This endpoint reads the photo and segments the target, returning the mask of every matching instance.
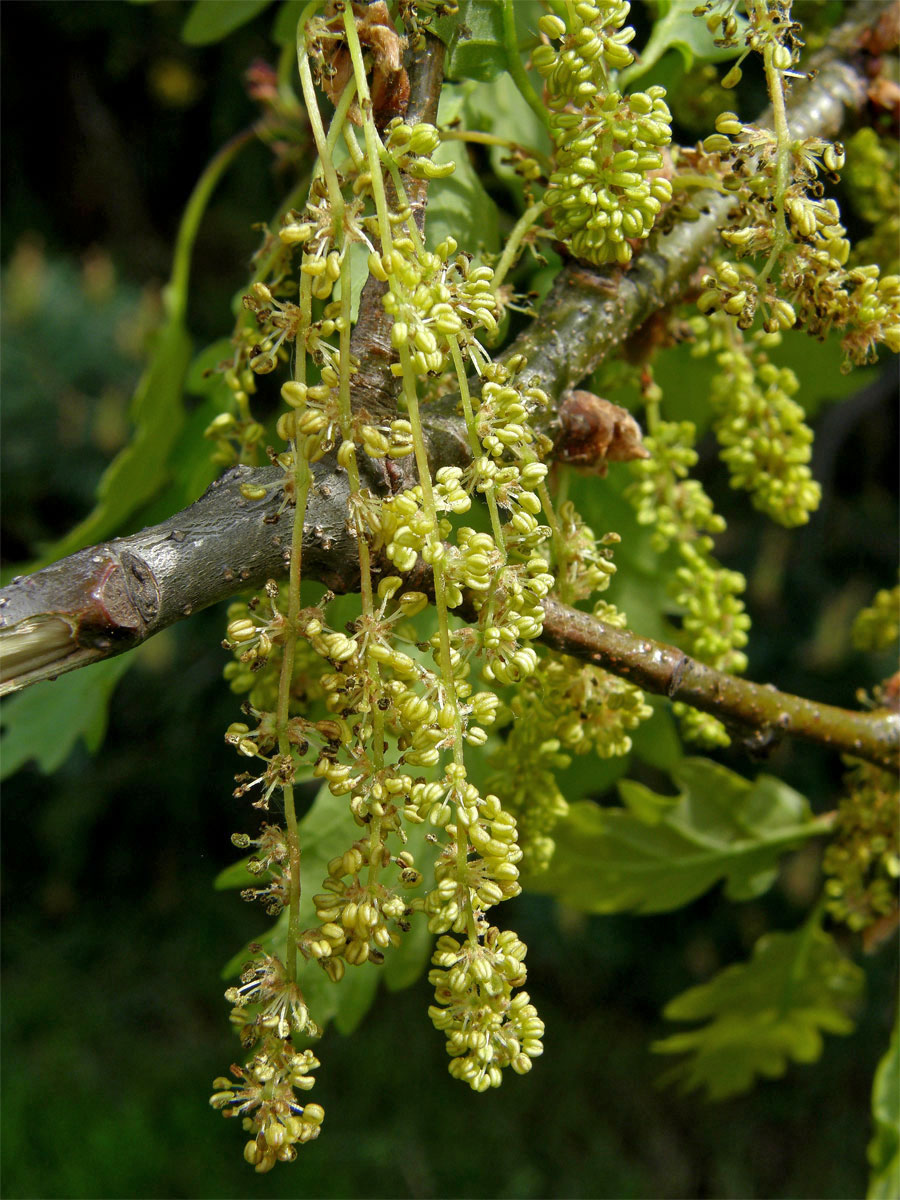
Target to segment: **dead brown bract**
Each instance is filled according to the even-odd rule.
[[[407,41],[397,33],[384,0],[376,0],[372,4],[354,3],[352,7],[361,44],[370,54],[372,112],[377,128],[381,131],[392,119],[405,115],[410,91],[408,75],[402,64],[402,55]],[[322,39],[322,87],[329,99],[336,105],[353,72],[351,56],[342,36],[343,22],[341,15],[326,13],[325,29],[338,40]],[[358,103],[354,102],[348,116],[357,125],[362,125],[362,116]]]
[[[561,431],[555,442],[554,455],[557,460],[587,472],[605,475],[608,462],[629,461],[650,456],[643,444],[641,429],[636,421],[627,410],[588,391],[574,390],[562,402],[559,412]]]

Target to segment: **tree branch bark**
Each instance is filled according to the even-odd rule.
[[[289,557],[288,508],[280,469],[234,467],[193,505],[152,529],[81,551],[0,591],[0,696],[131,648],[193,612],[285,573]],[[744,731],[745,741],[759,748],[773,737],[794,733],[883,765],[895,765],[900,744],[900,719],[892,714],[852,712],[821,705],[715,671],[670,647],[612,627],[551,599],[545,602],[544,643],[627,678],[646,689],[695,706]],[[505,353],[525,353],[524,380],[542,387],[557,399],[598,365],[651,316],[679,298],[699,266],[714,252],[732,197],[709,190],[694,197],[702,215],[653,238],[632,269],[601,272],[572,261],[561,272],[534,322]],[[303,545],[304,574],[340,593],[358,588],[358,553],[347,523],[348,483],[332,457],[314,465]],[[866,79],[853,64],[834,59],[835,50],[819,56],[818,76],[795,94],[789,115],[795,136],[833,135],[866,98]],[[468,461],[468,442],[452,396],[426,409],[430,456],[437,465]],[[372,407],[377,407],[383,365],[371,341],[365,347],[360,333],[361,371],[372,370]],[[368,476],[362,482],[378,494],[390,488],[382,466],[360,456]],[[441,70],[424,71],[422,114],[426,116]],[[241,488],[249,484],[267,489],[264,499],[248,500]],[[840,51],[859,44],[845,30],[834,42]],[[378,314],[377,296],[364,295],[364,312]]]

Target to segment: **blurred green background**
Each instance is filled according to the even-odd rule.
[[[249,826],[246,811],[231,795],[235,761],[221,738],[239,706],[221,680],[223,612],[212,610],[160,636],[141,650],[113,697],[106,741],[93,760],[80,744],[53,776],[29,764],[3,786],[2,1195],[9,1197],[857,1197],[865,1193],[869,1090],[892,1023],[898,964],[894,946],[865,961],[869,992],[856,1035],[828,1039],[822,1061],[715,1107],[655,1086],[664,1066],[647,1045],[668,1030],[658,1013],[671,996],[747,954],[762,931],[799,925],[819,884],[817,851],[811,847],[787,860],[779,884],[760,901],[729,907],[714,893],[671,917],[589,919],[528,895],[505,906],[502,919],[529,943],[529,990],[547,1025],[544,1056],[529,1076],[478,1097],[448,1076],[443,1043],[425,1015],[431,994],[425,980],[399,994],[383,994],[354,1036],[326,1035],[314,1097],[327,1110],[323,1135],[290,1166],[258,1178],[241,1160],[241,1130],[207,1107],[210,1084],[239,1053],[228,1025],[220,968],[261,926],[257,913],[211,883],[234,855],[229,834]],[[256,115],[240,80],[251,61],[272,55],[266,15],[217,47],[183,47],[184,4],[43,3],[6,6],[1,54],[5,116],[2,227],[3,552],[6,565],[27,559],[89,512],[99,473],[128,437],[127,406],[156,319],[180,211],[201,168],[219,145]],[[729,521],[721,557],[750,578],[752,677],[843,705],[890,668],[850,650],[848,624],[877,588],[892,586],[897,529],[895,375],[873,371],[856,377],[857,393],[837,407],[824,402],[847,390],[829,350],[798,339],[797,356],[823,406],[817,425],[816,470],[827,498],[809,527],[795,535],[762,527],[727,489],[712,446],[703,446],[704,479]],[[218,190],[198,240],[189,317],[197,348],[229,332],[231,295],[240,286],[259,236],[250,226],[273,212],[283,189],[267,149],[254,146]],[[840,783],[839,761],[812,748],[785,744],[764,766],[808,794],[818,812],[835,807]],[[719,757],[745,774],[758,767],[736,750]],[[674,372],[666,397],[679,404]]]

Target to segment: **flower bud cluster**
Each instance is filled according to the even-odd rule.
[[[618,534],[608,533],[599,539],[578,513],[571,501],[566,501],[559,507],[558,516],[561,537],[560,558],[556,565],[557,589],[560,596],[569,603],[588,598],[607,589],[616,571],[612,548],[621,540]]]
[[[480,647],[486,678],[503,683],[515,682],[533,671],[538,657],[532,648],[521,644],[541,636],[543,617],[541,603],[555,583],[545,558],[532,553],[524,564],[502,564],[502,556],[492,537],[463,525],[455,530],[455,545],[444,541],[453,531],[448,519],[430,520],[425,511],[421,484],[385,500],[375,520],[376,545],[383,546],[386,556],[402,571],[410,571],[420,555],[428,564],[441,563],[449,609],[461,605],[464,589],[474,593],[473,603],[479,614]],[[520,473],[513,465],[505,497],[514,509],[507,529],[513,528],[506,541],[527,552],[529,540],[543,540],[547,532],[521,503],[540,502],[534,493],[523,490],[513,493],[513,484],[529,478],[528,466]],[[443,468],[438,472],[434,492],[437,510],[466,512],[472,501],[461,485],[462,474],[458,468]],[[428,765],[425,759],[407,757],[407,761]],[[420,728],[415,736],[420,740],[425,731]]]
[[[703,315],[715,311],[723,312],[734,318],[739,329],[748,329],[753,325],[759,299],[755,269],[747,262],[733,263],[725,261],[718,264],[713,271],[702,278],[701,283],[703,290],[697,301],[697,308]],[[783,301],[778,301],[776,327],[790,328],[795,322],[796,318],[792,308]]]
[[[900,146],[895,138],[881,137],[871,126],[864,126],[853,134],[847,145],[847,164],[844,177],[854,208],[871,227],[871,233],[855,243],[852,253],[852,264],[881,263],[888,274],[900,274]]]
[[[408,929],[409,903],[400,892],[380,881],[378,875],[393,863],[400,868],[399,881],[402,889],[416,888],[423,878],[415,868],[412,855],[405,850],[395,861],[381,840],[359,839],[348,851],[330,861],[322,892],[314,896],[316,914],[322,925],[304,935],[300,944],[304,953],[328,966],[333,977],[339,977],[341,970],[334,972],[335,960],[340,959],[351,965],[359,965],[367,961],[380,963],[387,948],[400,942],[398,930]]]
[[[588,3],[582,0],[569,8],[570,24],[555,14],[546,14],[538,22],[541,33],[550,40],[562,42],[558,50],[545,43],[532,52],[532,63],[545,79],[551,96],[577,104],[590,100],[599,92],[608,92],[608,71],[626,68],[635,60],[628,46],[635,36],[635,30],[625,24],[630,12],[630,4],[623,0],[594,0]]]
[[[255,846],[257,851],[246,860],[245,865],[250,875],[264,877],[260,886],[241,890],[241,898],[247,901],[258,901],[264,904],[268,915],[277,917],[288,903],[291,877],[288,850],[284,832],[280,826],[263,823],[258,839],[252,839],[246,834],[233,834],[232,843],[243,850]]]
[[[545,198],[559,236],[570,243],[573,253],[594,263],[628,263],[633,255],[630,240],[646,238],[662,206],[672,200],[671,182],[656,173],[664,167],[661,149],[671,141],[671,115],[664,101],[665,89],[656,85],[625,98],[610,86],[608,72],[628,66],[634,59],[627,47],[635,32],[624,24],[631,6],[623,0],[597,0],[593,3],[576,3],[568,9],[569,24],[556,14],[547,14],[538,22],[544,36],[561,42],[559,49],[545,43],[535,50],[531,59],[546,81],[551,111],[550,126],[557,153]]]
[[[828,910],[833,917],[855,931],[862,931],[879,920],[896,914],[900,901],[898,882],[900,878],[900,828],[897,820],[900,792],[896,772],[879,769],[870,763],[858,763],[846,775],[847,793],[840,803],[832,841],[824,853],[823,868],[827,877],[825,887]]]
[[[229,618],[223,648],[231,650],[239,662],[255,672],[265,667],[274,644],[283,640],[285,621],[278,607],[280,591],[277,583],[270,581],[265,590],[265,600],[258,596],[250,605],[239,603],[229,606],[228,614]]]
[[[254,597],[249,603],[237,602],[227,608],[228,623],[224,645],[232,650],[235,660],[225,665],[223,673],[232,691],[238,694],[247,693],[250,707],[257,712],[271,712],[276,706],[284,632],[284,620],[280,610],[288,607],[281,588],[275,600],[266,591],[265,596],[271,600],[273,611],[268,618],[258,610],[266,603],[261,596]],[[292,691],[293,703],[298,709],[325,697],[320,680],[328,665],[304,640],[295,646],[295,683]],[[234,632],[241,634],[238,638],[231,637]]]
[[[535,674],[517,692],[508,705],[513,719],[502,753],[490,759],[494,771],[489,780],[519,823],[519,840],[529,873],[546,869],[553,851],[552,828],[569,809],[556,782],[555,770],[569,767],[572,755],[595,753],[602,759],[627,755],[631,749],[630,732],[653,713],[641,690],[597,667],[579,663],[570,657],[549,653],[542,656]]]
[[[434,985],[436,1004],[428,1009],[435,1027],[445,1034],[450,1073],[478,1092],[501,1085],[503,1069],[509,1066],[519,1075],[530,1071],[533,1059],[542,1053],[543,1024],[526,992],[515,992],[526,980],[524,961],[526,947],[510,932],[502,932],[492,927],[476,939],[469,937],[463,942],[446,935],[439,938],[432,961],[434,965],[428,980]]]
[[[845,267],[849,254],[849,244],[843,236],[844,228],[839,225],[833,237],[820,239],[795,253],[783,267],[781,284],[798,314],[799,319],[810,333],[823,338],[833,329],[845,329],[841,344],[846,356],[841,371],[848,372],[853,364],[860,365],[877,360],[877,345],[882,342],[894,353],[900,352],[900,275],[881,275],[877,265]]]
[[[498,301],[491,288],[493,273],[489,267],[476,265],[467,255],[457,254],[457,242],[449,236],[431,252],[416,244],[410,236],[395,237],[390,252],[369,255],[369,268],[374,277],[390,285],[382,298],[383,306],[393,319],[391,339],[394,350],[408,349],[416,373],[423,376],[443,372],[449,364],[449,339],[456,339],[461,345],[476,344],[476,332],[483,329],[490,337],[496,333]],[[391,370],[398,375],[402,373],[401,363],[394,363]]]
[[[687,652],[723,671],[740,672],[746,668],[745,646],[750,622],[740,597],[746,586],[743,576],[720,566],[712,555],[713,535],[725,530],[725,520],[715,512],[711,501],[700,483],[687,477],[698,458],[694,445],[696,431],[693,423],[656,421],[652,435],[644,439],[651,457],[630,464],[637,479],[626,491],[640,523],[653,526],[652,546],[661,554],[674,547],[679,563],[668,579],[667,589],[683,620],[677,641]],[[716,719],[682,705],[675,705],[686,736],[711,745],[729,744],[724,727]]]
[[[240,978],[240,984],[229,988],[225,994],[226,1000],[234,1006],[231,1016],[232,1023],[240,1029],[242,1043],[247,1047],[251,1046],[264,1034],[270,1033],[280,1039],[287,1039],[293,1034],[304,1034],[309,1037],[318,1037],[318,1028],[310,1019],[308,1009],[298,986],[288,980],[283,963],[278,957],[264,952],[257,943],[249,947],[256,957],[244,966]]]
[[[651,457],[630,462],[631,474],[637,478],[626,490],[626,496],[635,508],[638,523],[652,527],[651,543],[657,552],[662,553],[672,544],[697,535],[716,535],[725,529],[725,520],[714,511],[713,504],[700,482],[689,478],[690,471],[696,466],[698,455],[695,448],[696,428],[692,422],[659,421],[654,425],[653,433],[643,439]]]
[[[204,437],[214,442],[216,448],[211,460],[217,464],[230,466],[250,456],[266,435],[265,427],[253,418],[249,406],[249,398],[256,390],[256,381],[253,373],[246,365],[239,368],[238,364],[246,362],[247,352],[253,341],[252,337],[246,337],[244,344],[235,354],[232,364],[224,367],[223,378],[238,412],[223,411],[214,418],[204,431]]]
[[[444,848],[435,865],[435,887],[420,901],[414,901],[414,907],[426,913],[430,933],[465,932],[472,913],[481,913],[495,905],[520,894],[518,864],[523,856],[517,842],[516,819],[503,809],[497,796],[490,794],[483,797],[469,784],[463,801],[458,800],[459,783],[446,778],[438,784],[424,785],[418,808],[430,808],[432,822],[441,823],[446,808],[455,807],[456,822],[445,824],[451,840]]]
[[[431,157],[441,142],[439,131],[432,125],[422,122],[412,126],[405,124],[401,119],[395,119],[387,128],[386,148],[395,165],[401,170],[415,178],[428,180],[446,177],[453,173],[455,165],[452,161],[445,163],[434,163]]]
[[[507,565],[496,576],[492,588],[487,594],[477,595],[473,602],[478,614],[485,676],[502,684],[517,683],[535,672],[539,660],[535,650],[527,643],[539,637],[543,629],[543,609],[541,603],[554,586],[554,579],[544,558],[536,554],[522,566]]]
[[[597,265],[609,262],[628,263],[633,255],[631,240],[646,238],[663,206],[672,199],[671,181],[657,173],[664,167],[661,149],[671,141],[671,115],[664,101],[665,89],[654,85],[645,92],[634,93],[625,98],[615,91],[595,101],[583,115],[562,112],[551,115],[551,130],[558,150],[545,199],[553,214],[556,232],[571,245],[572,253]]]
[[[900,584],[892,589],[882,589],[876,595],[872,605],[862,609],[855,618],[852,630],[852,639],[854,647],[860,650],[876,651],[890,648],[900,637]]]
[[[747,584],[742,574],[714,565],[709,555],[709,547],[703,539],[679,544],[679,555],[683,563],[675,572],[669,591],[682,613],[682,642],[693,656],[721,670],[739,673],[746,669],[747,659],[741,648],[746,645],[750,621],[740,597]]]
[[[805,523],[818,506],[821,496],[820,486],[813,480],[809,466],[813,436],[800,405],[793,398],[800,384],[791,368],[778,368],[760,351],[754,354],[751,346],[740,337],[732,338],[730,347],[717,354],[717,371],[711,388],[710,403],[715,416],[714,429],[722,449],[721,458],[728,465],[732,487],[747,489],[755,506],[779,523],[789,527]]]
[[[845,368],[874,360],[878,343],[884,342],[892,351],[900,351],[900,281],[895,273],[882,277],[877,266],[850,266],[850,246],[836,199],[825,197],[822,176],[834,183],[845,166],[845,147],[814,136],[787,146],[792,174],[785,188],[779,176],[779,145],[774,132],[743,123],[730,111],[717,118],[717,133],[706,138],[694,167],[719,173],[725,188],[735,193],[735,222],[721,236],[739,258],[777,255],[778,277],[767,277],[765,295],[758,295],[751,268],[722,263],[714,276],[707,277],[699,301],[700,312],[722,311],[736,318],[739,329],[750,328],[757,305],[763,307],[767,332],[800,327],[815,337],[825,337],[833,329],[844,330]],[[897,266],[896,244],[880,260]],[[783,230],[771,216],[780,205],[785,219]],[[889,170],[880,191],[893,193]],[[853,159],[849,159],[846,170],[853,174]]]
[[[294,1091],[309,1091],[315,1083],[311,1072],[321,1065],[311,1051],[296,1052],[289,1039],[269,1035],[244,1068],[233,1064],[231,1071],[237,1082],[224,1078],[215,1079],[213,1086],[216,1090],[210,1100],[211,1105],[230,1117],[243,1116],[242,1127],[252,1138],[245,1144],[244,1159],[260,1173],[268,1172],[278,1162],[292,1162],[296,1157],[296,1146],[318,1138],[325,1112],[319,1104],[300,1104]]]

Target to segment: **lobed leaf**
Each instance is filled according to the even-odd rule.
[[[842,955],[832,937],[821,929],[817,915],[796,933],[771,933],[758,940],[750,962],[727,967],[707,983],[687,990],[668,1003],[663,1016],[672,1021],[707,1021],[696,1030],[675,1034],[652,1044],[656,1053],[686,1055],[686,1059],[663,1076],[662,1083],[678,1083],[687,1091],[705,1088],[709,1099],[720,1100],[748,1090],[759,1075],[772,1079],[783,1075],[790,1061],[809,1063],[818,1060],[823,1050],[822,1033],[848,1034],[854,1026],[849,1014],[861,991],[864,977],[862,970]]]
[[[900,1193],[900,1017],[898,1017],[886,1052],[875,1073],[872,1096],[872,1110],[875,1133],[868,1147],[868,1158],[871,1170],[866,1200],[894,1200]]]
[[[181,30],[182,41],[190,45],[208,45],[221,40],[238,28],[247,23],[271,4],[273,0],[224,0],[195,0]]]
[[[119,680],[134,662],[134,654],[123,654],[68,673],[55,680],[41,682],[5,700],[0,711],[0,779],[8,778],[27,762],[33,759],[44,774],[50,774],[62,765],[81,737],[89,753],[95,752],[104,738],[108,719],[108,701]]]
[[[445,73],[446,78],[456,80],[469,79],[490,82],[507,70],[507,50],[504,39],[503,18],[503,0],[459,0],[459,11],[452,29],[436,25],[435,31],[448,45]],[[537,23],[544,10],[538,0],[513,0],[513,8],[518,38],[536,36]]]
[[[777,779],[762,774],[753,782],[705,758],[686,758],[674,767],[671,778],[681,793],[673,797],[661,796],[635,781],[623,780],[618,785],[624,808],[607,808],[588,800],[575,803],[553,831],[556,850],[547,871],[528,883],[529,889],[550,894],[579,911],[601,914],[629,911],[649,914],[683,907],[724,879],[727,898],[746,901],[771,887],[780,855],[824,831],[804,797]]]
[[[426,242],[432,248],[452,234],[462,250],[475,254],[480,248],[495,253],[499,248],[499,227],[497,206],[488,194],[472,164],[465,143],[445,140],[432,155],[435,163],[455,162],[454,174],[430,182],[426,224]],[[447,124],[461,107],[461,96],[452,92],[445,98],[442,94],[438,118],[440,124]]]

